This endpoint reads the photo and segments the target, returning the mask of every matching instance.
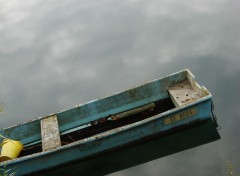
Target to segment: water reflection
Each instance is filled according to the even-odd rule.
[[[194,175],[214,175],[225,175],[226,160],[231,160],[236,166],[239,162],[239,149],[240,145],[237,139],[240,133],[238,129],[240,122],[238,117],[240,113],[238,97],[240,85],[238,77],[239,70],[240,40],[239,34],[240,28],[239,11],[240,3],[236,1],[199,1],[194,3],[187,0],[179,2],[166,0],[156,1],[140,1],[136,0],[122,1],[103,1],[99,2],[82,0],[80,1],[72,0],[60,3],[56,0],[52,0],[47,3],[40,1],[24,2],[16,1],[0,2],[0,80],[1,84],[0,99],[7,101],[3,104],[4,112],[0,114],[0,127],[5,127],[39,116],[43,116],[83,102],[111,94],[138,84],[188,67],[197,76],[197,80],[213,92],[219,123],[222,127],[221,133],[222,137],[221,141],[210,144],[167,157],[111,175]]]

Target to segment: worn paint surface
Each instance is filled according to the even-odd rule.
[[[175,146],[174,150],[170,147],[167,151],[164,144],[157,146],[158,150],[154,149],[156,156],[152,154],[152,149],[139,147],[145,152],[137,154],[147,156],[147,161],[178,152],[179,151],[196,146],[219,139],[218,133],[216,129],[216,125],[211,118],[211,110],[209,107],[211,104],[211,100],[205,100],[194,106],[194,107],[199,113],[193,116],[169,125],[164,125],[164,119],[168,118],[174,114],[180,114],[187,110],[183,108],[177,109],[151,117],[147,119],[102,133],[70,144],[48,152],[44,152],[16,159],[8,163],[8,168],[15,167],[19,168],[18,174],[22,175],[56,167],[77,160],[84,160],[91,156],[97,155],[103,152],[109,151],[111,156],[111,150],[123,147],[129,144],[137,142],[149,137],[157,135],[161,136],[155,139],[161,144],[161,140],[169,142],[166,135],[168,132],[172,133],[177,137],[179,132],[174,129],[181,129],[181,126],[184,126],[188,132],[184,132],[184,136],[181,137],[181,143],[182,147],[177,147],[179,144],[177,138],[171,137],[171,145]],[[199,135],[194,135],[191,130],[187,130],[191,123],[199,123],[204,120],[208,120],[207,127],[203,126],[203,128],[208,128],[211,133],[207,134],[203,131],[198,131]],[[146,159],[137,160],[133,156],[129,162],[131,166],[141,164]],[[115,162],[114,168],[118,170],[117,163]],[[89,162],[87,166],[91,167],[91,162]],[[109,168],[109,173],[111,172],[113,168]],[[187,109],[191,109],[193,107],[188,107]],[[123,169],[124,165],[119,168]],[[130,160],[130,158],[126,158],[126,160]],[[113,159],[114,161],[118,159]]]
[[[55,115],[53,116],[52,116],[45,118],[41,120],[41,127],[42,145],[43,151],[47,151],[52,150],[61,146],[61,144],[59,132],[57,116]]]
[[[191,84],[188,79],[187,79],[182,82],[176,84],[168,88],[168,90],[170,94],[170,96],[175,105],[175,106],[179,107],[193,102],[202,97],[205,96],[205,95],[200,92],[202,91],[199,91],[195,90],[193,86]]]
[[[189,72],[188,70],[184,70],[168,76],[149,82],[145,84],[111,96],[89,102],[80,106],[77,106],[71,109],[65,110],[57,113],[60,133],[64,133],[63,132],[98,119],[108,116],[112,114],[116,114],[136,108],[140,106],[146,105],[155,101],[169,97],[167,87],[173,85],[177,82],[182,81],[186,79]],[[28,122],[4,129],[0,130],[0,134],[13,139],[19,140],[25,145],[37,141],[41,140],[41,130],[40,123],[41,117]]]
[[[47,171],[37,175],[47,176],[58,175],[66,175],[71,176],[82,175],[95,176],[105,175],[114,172],[138,165],[162,157],[184,150],[204,144],[209,142],[216,138],[217,134],[214,130],[214,126],[211,121],[207,121],[199,125],[183,130],[179,130],[174,133],[162,136],[157,136],[140,141],[136,141],[136,143],[103,153],[99,153],[98,155],[92,156],[83,160],[72,162],[67,165],[60,168],[56,168],[52,170]]]
[[[179,121],[183,120],[187,118],[191,118],[190,117],[197,114],[198,113],[196,109],[192,108],[194,109],[187,110],[177,114],[171,115],[171,116],[164,119],[164,125],[169,125],[173,123],[175,123]]]
[[[28,156],[23,157],[10,161],[7,166],[9,168],[17,167],[19,170],[18,174],[23,175],[51,169],[52,168],[62,166],[77,160],[81,160],[83,165],[82,167],[86,169],[93,164],[92,161],[87,162],[88,158],[96,156],[95,162],[99,162],[97,155],[108,152],[113,164],[103,172],[105,174],[149,161],[153,159],[171,154],[196,146],[210,142],[219,139],[220,137],[216,129],[216,124],[212,116],[212,104],[211,95],[210,93],[192,103],[164,112],[143,120],[121,127],[117,128],[95,135],[49,151],[38,153]],[[140,106],[146,105],[155,101],[169,97],[167,88],[186,79],[189,74],[188,70],[185,70],[169,76],[143,85],[130,90],[113,95],[113,96],[90,102],[81,106],[65,111],[57,113],[59,124],[59,128],[60,132],[71,129],[75,127],[112,114],[115,114],[130,110]],[[26,143],[33,142],[40,139],[36,131],[40,131],[40,124],[39,119],[28,123],[23,124],[22,127],[18,126],[2,130],[1,133],[11,136],[15,135],[20,138]],[[112,150],[124,148],[121,152],[127,156],[133,156],[128,152],[132,152],[137,155],[142,155],[142,158],[135,156],[128,162],[118,167],[119,161],[123,161],[123,158],[118,159],[110,156]],[[152,137],[157,136],[152,143],[161,144],[154,147],[150,145],[139,145],[135,146],[137,153],[125,147],[131,144],[140,142]],[[172,123],[165,123],[171,116],[182,116],[188,112],[192,112],[193,108],[195,113],[184,116],[188,118],[183,118]],[[190,130],[191,124],[195,124],[197,130],[195,134]],[[27,126],[38,129],[33,129],[33,133],[24,131],[27,130]],[[179,131],[180,129],[184,131],[181,134]],[[210,133],[205,133],[207,128]],[[22,130],[22,134],[16,134]],[[4,163],[0,163],[0,167],[4,165]],[[170,142],[169,146],[165,146],[165,141],[167,145]],[[181,138],[181,145],[178,143]],[[148,147],[153,147],[150,151]],[[173,134],[169,136],[166,134]]]

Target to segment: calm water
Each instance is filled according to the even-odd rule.
[[[10,126],[39,116],[43,116],[87,101],[115,93],[139,84],[183,69],[188,68],[195,74],[198,82],[206,87],[213,93],[217,117],[222,128],[220,131],[222,140],[160,159],[109,175],[116,176],[148,175],[153,176],[181,176],[185,175],[204,176],[211,175],[226,176],[227,161],[232,162],[236,172],[240,174],[240,144],[239,140],[240,132],[240,107],[239,98],[240,82],[239,78],[240,72],[240,1],[233,0],[191,1],[154,0],[146,1],[131,0],[116,1],[104,0],[100,1],[86,0],[74,0],[62,1],[50,0],[46,2],[38,0],[32,1],[22,1],[18,0],[6,1],[0,0],[0,111],[0,128]]]

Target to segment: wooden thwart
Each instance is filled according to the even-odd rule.
[[[41,120],[41,127],[42,145],[43,151],[47,151],[52,150],[61,146],[61,142],[59,132],[57,116],[55,115],[51,116],[50,116]]]

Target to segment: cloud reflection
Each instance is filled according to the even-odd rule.
[[[193,149],[110,175],[194,175],[215,175],[225,175],[225,161],[229,159],[238,164],[239,143],[236,139],[239,134],[238,127],[240,122],[236,117],[240,116],[239,107],[239,102],[237,97],[240,87],[237,76],[240,72],[239,65],[240,45],[240,37],[239,2],[235,1],[215,0],[210,2],[206,1],[192,1],[188,0],[180,1],[164,0],[158,1],[154,0],[148,1],[135,0],[123,1],[113,1],[105,0],[100,2],[83,0],[79,1],[73,0],[61,2],[55,0],[51,0],[47,3],[42,1],[0,1],[0,80],[1,84],[0,99],[7,99],[3,106],[5,112],[0,114],[0,127],[4,127],[37,117],[49,114],[74,105],[104,96],[112,94],[152,79],[184,69],[188,68],[197,76],[198,80],[213,92],[214,96],[216,109],[222,129],[221,134],[224,138],[217,142]]]

